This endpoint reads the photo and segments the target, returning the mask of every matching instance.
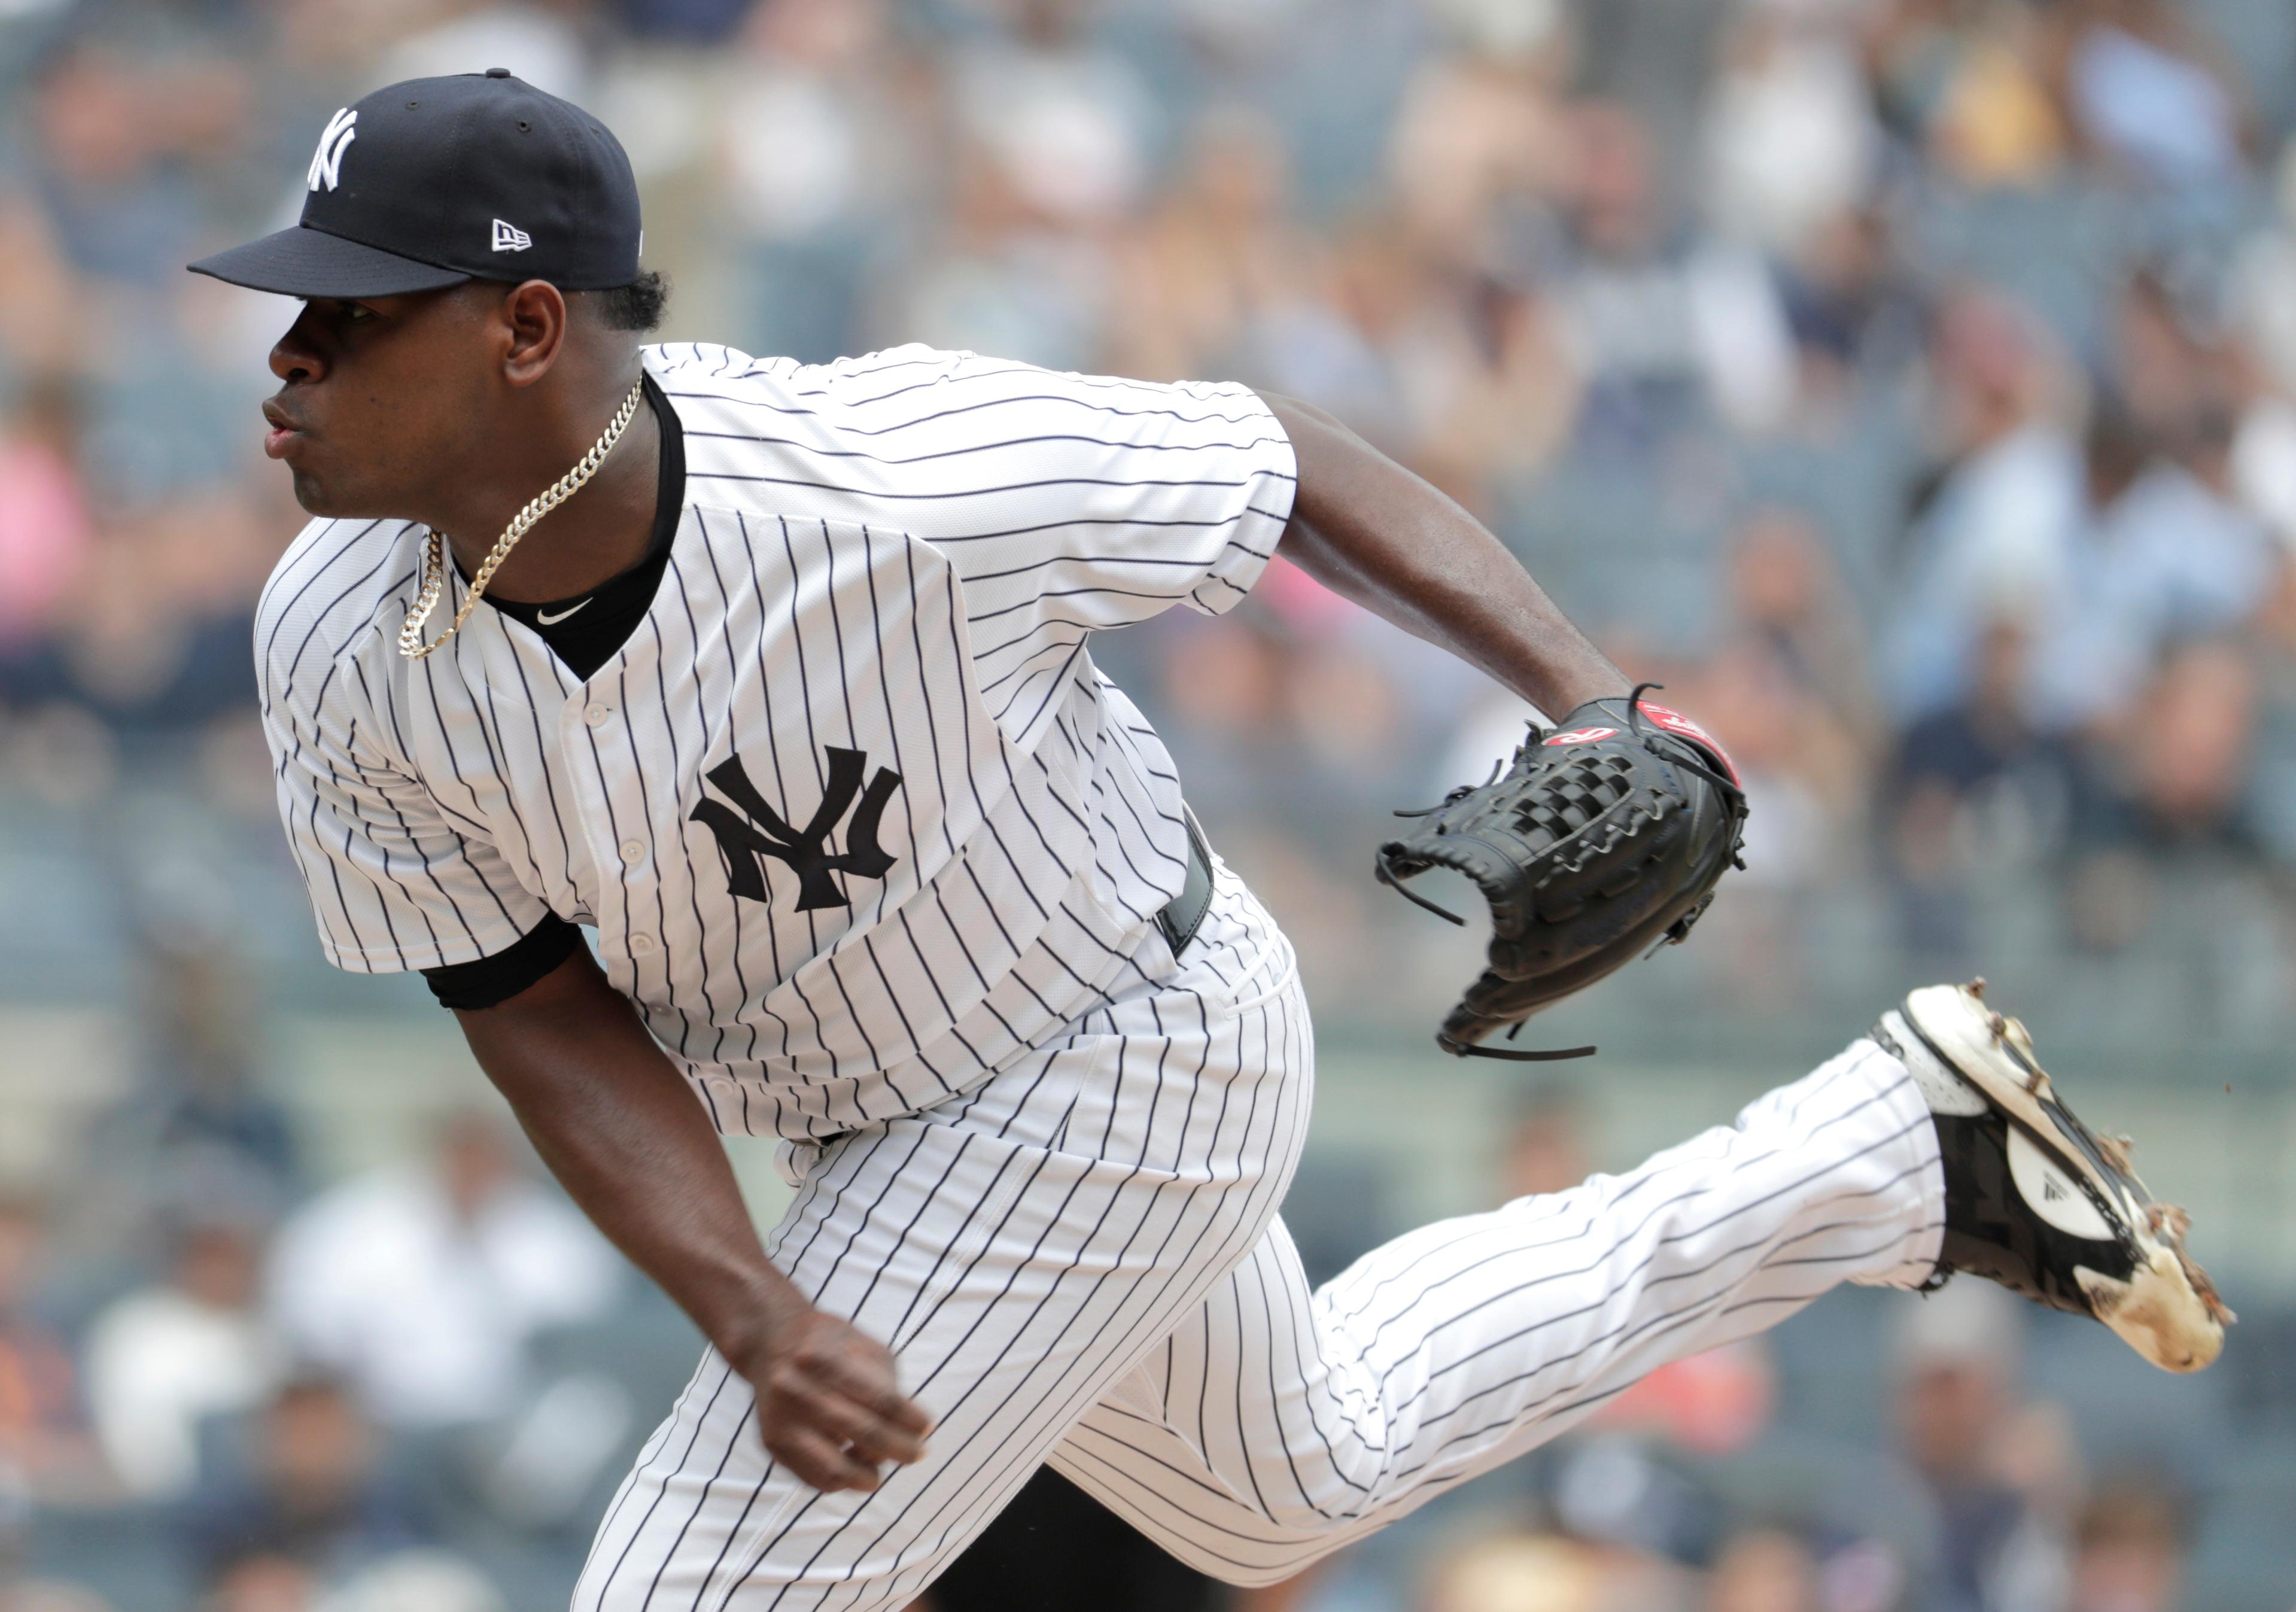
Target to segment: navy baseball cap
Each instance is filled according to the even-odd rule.
[[[482,74],[413,79],[378,89],[329,119],[311,162],[299,225],[189,265],[192,271],[252,289],[304,298],[377,297],[438,289],[475,279],[516,282],[539,278],[570,292],[630,285],[639,276],[640,209],[633,171],[619,142],[589,113],[495,68]]]

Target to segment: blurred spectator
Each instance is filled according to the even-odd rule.
[[[2065,93],[2078,135],[2118,169],[2150,184],[2170,186],[2216,184],[2233,178],[2242,164],[2241,114],[2232,84],[2206,57],[2186,11],[2162,0],[2083,0],[2070,7],[2072,33],[2064,64]]]
[[[381,55],[374,69],[377,82],[482,70],[485,65],[504,65],[520,78],[555,95],[585,104],[588,97],[588,66],[579,6],[524,4],[510,2],[446,7],[444,19],[404,38]]]
[[[1557,1535],[1525,1534],[1477,1540],[1445,1554],[1431,1577],[1423,1602],[1427,1612],[1692,1612],[1693,1587],[1687,1575],[1656,1559],[1627,1550],[1587,1543]]]
[[[317,1589],[317,1575],[297,1560],[280,1555],[260,1552],[236,1557],[221,1567],[207,1596],[201,1602],[200,1612],[309,1612]]]
[[[427,1158],[354,1178],[317,1196],[282,1228],[270,1272],[270,1313],[292,1354],[337,1372],[367,1412],[393,1429],[446,1427],[504,1416],[529,1388],[529,1346],[537,1331],[598,1317],[611,1302],[623,1272],[619,1257],[571,1205],[522,1174],[493,1114],[466,1109],[439,1124]]]
[[[67,255],[77,270],[101,279],[148,283],[178,272],[197,229],[199,196],[190,187],[172,182],[166,168],[193,131],[175,126],[165,70],[134,60],[114,44],[90,39],[58,52],[40,74],[29,109],[41,191]]]
[[[1767,1528],[1742,1534],[1730,1541],[1714,1565],[1702,1612],[1829,1612],[1821,1597],[1817,1566],[1808,1545],[1793,1534]]]
[[[1666,1363],[1629,1387],[1594,1418],[1593,1425],[1606,1428],[1636,1428],[1661,1435],[1676,1449],[1709,1458],[1729,1456],[1751,1447],[1770,1427],[1777,1403],[1776,1376],[1768,1345],[1759,1336]]]
[[[2040,61],[2040,20],[2026,6],[1960,4],[1957,0],[1890,0],[1881,7],[1870,50],[1883,112],[1896,130],[1934,160],[1941,177],[1975,188],[2038,185],[2050,176],[2064,152],[2065,132]]]
[[[2219,641],[2202,641],[2181,646],[2168,654],[2136,713],[2118,776],[2127,790],[2126,805],[2133,815],[2132,829],[2168,847],[2243,836],[2246,770],[2251,746],[2257,692],[2254,667],[2234,644]]]
[[[1752,1000],[1780,1001],[1800,988],[1807,961],[1799,945],[1798,903],[1834,871],[1863,816],[1879,722],[1869,669],[1836,568],[1812,520],[1794,511],[1757,511],[1735,534],[1726,560],[1731,610],[1720,645],[1705,666],[1683,679],[1685,705],[1697,710],[1727,747],[1749,797],[1743,874],[1718,911],[1737,961],[1736,987]]]
[[[1490,4],[1488,0],[1442,0],[1431,7],[1442,45],[1414,66],[1396,110],[1387,151],[1388,177],[1403,224],[1412,237],[1457,263],[1481,262],[1504,243],[1494,233],[1558,192],[1568,172],[1570,141],[1566,99],[1575,52],[1567,8],[1554,4]]]
[[[74,459],[78,438],[78,405],[71,382],[62,375],[48,374],[30,381],[0,438],[0,660],[8,658],[50,625],[54,612],[76,582],[90,541],[89,520]]]
[[[2088,946],[2109,951],[2131,943],[2149,915],[2152,862],[2168,855],[2241,855],[2255,849],[2269,832],[2251,786],[2259,704],[2257,667],[2234,642],[2203,639],[2170,649],[2136,702],[2127,731],[2108,746],[2092,747],[2075,775],[2081,786],[2073,799],[2076,859],[2068,892],[2076,937]]]
[[[2144,683],[2169,644],[2223,632],[2249,616],[2263,595],[2276,556],[2267,536],[2253,520],[2180,464],[2155,454],[2137,423],[2106,401],[2093,411],[2087,446],[2087,509],[2070,552],[2066,585],[2045,605],[2030,654],[2033,720],[2046,732],[2082,728],[2128,716]]]
[[[1965,1281],[1948,1285],[1906,1311],[1896,1342],[1893,1419],[1901,1445],[1937,1509],[1940,1544],[1937,1580],[1922,1603],[1923,1612],[2023,1612],[2047,1608],[2063,1583],[2062,1547],[2030,1493],[2005,1477],[2004,1449],[2021,1435],[2016,1389],[2024,1315],[2016,1298],[1999,1289]]]
[[[1626,456],[1652,454],[1710,417],[1755,432],[1779,425],[1792,402],[1793,351],[1778,288],[1759,256],[1682,228],[1666,215],[1647,129],[1624,106],[1593,104],[1576,115],[1561,261],[1549,272],[1562,340],[1588,387],[1580,418],[1581,442],[1588,451]]]
[[[1568,1084],[1554,1082],[1530,1085],[1519,1096],[1505,1141],[1499,1174],[1501,1201],[1562,1191],[1582,1182],[1592,1171],[1586,1137],[1582,1095]]]
[[[1243,360],[1292,393],[1332,395],[1335,380],[1318,373],[1320,362],[1294,345],[1300,339],[1270,324],[1305,313],[1298,305],[1316,293],[1323,245],[1289,217],[1290,164],[1279,128],[1265,116],[1245,108],[1217,107],[1200,116],[1188,132],[1185,154],[1168,195],[1130,232],[1119,266],[1119,293],[1128,316],[1111,331],[1109,354],[1113,372],[1156,379],[1178,379]]]
[[[85,1428],[78,1374],[62,1331],[41,1315],[36,1298],[45,1256],[45,1217],[41,1205],[28,1197],[0,1198],[0,1534],[4,1534],[25,1495],[70,1495],[95,1488],[97,1452]]]
[[[2283,397],[2296,397],[2296,139],[2292,139],[2280,152],[2271,198],[2275,204],[2243,248],[2231,276],[2232,309],[2239,330],[2251,345],[2254,359]]]
[[[701,228],[721,233],[729,224],[751,244],[741,263],[734,315],[755,351],[818,362],[862,350],[867,282],[889,241],[890,216],[915,203],[916,161],[932,110],[930,98],[904,92],[917,87],[891,48],[887,6],[877,0],[769,0],[755,8],[739,42],[743,45],[716,131],[723,183],[715,185]]]
[[[1759,0],[1742,9],[1736,33],[1714,85],[1703,145],[1716,181],[1706,202],[1717,226],[1745,233],[1777,258],[1797,258],[1828,223],[1855,207],[1866,192],[1880,155],[1880,134],[1849,18],[1841,12],[1785,0]]]
[[[2154,1483],[2125,1478],[2102,1486],[2082,1508],[2076,1524],[2070,1592],[2064,1612],[2176,1612],[2188,1604],[2184,1598],[2185,1558],[2189,1530],[2185,1510],[2177,1494]]]
[[[2106,342],[2110,377],[2105,409],[2120,406],[2156,451],[2177,455],[2210,483],[2218,483],[2226,436],[2226,400],[2233,384],[2231,356],[2220,340],[2213,312],[2200,306],[2201,290],[2170,266],[2151,263],[2126,276],[2112,302]]]
[[[401,1551],[362,1570],[317,1600],[314,1612],[509,1612],[506,1598],[482,1573],[457,1557],[433,1550]]]
[[[216,1469],[206,1476],[184,1519],[188,1542],[217,1588],[217,1603],[234,1611],[302,1605],[291,1598],[290,1585],[304,1575],[336,1576],[421,1539],[406,1503],[384,1469],[376,1430],[362,1417],[346,1387],[324,1378],[305,1377],[291,1382],[229,1439]]]
[[[1091,39],[1081,0],[998,0],[989,8],[1005,26],[957,51],[947,70],[948,106],[957,154],[947,238],[899,290],[895,306],[913,335],[939,346],[972,349],[1070,371],[1095,368],[1111,313],[1108,229],[1138,201],[1151,174],[1159,108],[1130,62]]]
[[[2257,839],[2277,869],[2296,868],[2296,551],[2283,557],[2252,626],[2251,639],[2259,673],[2258,751],[2253,758],[2249,798]]]
[[[1730,553],[1728,576],[1733,631],[1775,667],[1785,683],[1816,707],[1812,715],[1837,731],[1833,743],[1849,747],[1853,754],[1835,758],[1832,770],[1856,769],[1874,741],[1880,720],[1866,642],[1840,573],[1816,522],[1805,511],[1767,506],[1756,511],[1738,528]],[[1825,792],[1837,795],[1848,780],[1837,776]]]
[[[1091,38],[1089,0],[993,0],[986,6],[1004,26],[957,54],[951,70],[953,108],[963,133],[994,164],[1025,211],[1046,221],[1086,225],[1111,220],[1136,203],[1149,179],[1159,110],[1132,62]]]
[[[2291,139],[2281,151],[2272,217],[2242,247],[2227,278],[2233,331],[2244,340],[2251,389],[2233,450],[2232,472],[2243,500],[2272,527],[2284,544],[2296,544],[2296,139]]]
[[[268,1224],[283,1213],[302,1184],[297,1138],[286,1109],[261,1079],[261,1013],[249,965],[226,932],[231,894],[195,863],[171,866],[163,862],[136,892],[145,945],[137,978],[140,1010],[138,1077],[131,1090],[92,1117],[81,1140],[80,1166],[57,1188],[57,1235],[85,1282],[135,1278],[176,1251],[167,1239],[171,1224],[187,1218]]]
[[[1996,864],[2031,859],[2061,832],[2067,810],[2066,764],[2060,751],[2040,739],[2025,712],[2030,646],[2025,630],[2010,621],[1997,621],[1979,640],[1974,681],[1963,701],[1915,722],[1905,731],[1891,768],[1881,785],[1888,863],[1896,881],[1905,943],[1915,952],[1957,960],[1969,949],[1972,896],[1987,861]]]
[[[2058,420],[2060,380],[2044,337],[2023,312],[1990,295],[1964,290],[1940,309],[1931,348],[1931,383],[1942,462],[1915,509],[1882,647],[1886,696],[1898,718],[1909,723],[1948,708],[1970,694],[1978,667],[1977,646],[1990,623],[2023,619],[2061,585],[2079,506],[2079,460]]]
[[[271,1208],[302,1184],[293,1122],[281,1101],[258,1079],[260,1010],[246,961],[217,931],[223,914],[195,910],[209,892],[186,891],[185,910],[168,911],[165,895],[152,891],[148,957],[150,1022],[144,1028],[152,1089],[139,1095],[137,1105],[150,1131],[143,1141],[153,1155],[142,1165],[158,1176],[177,1172],[189,1181],[229,1174],[242,1179],[255,1200]]]
[[[201,1425],[209,1417],[248,1410],[269,1395],[278,1378],[276,1353],[256,1305],[261,1267],[260,1242],[251,1227],[231,1221],[194,1221],[175,1227],[176,1247],[168,1280],[115,1301],[93,1325],[86,1345],[87,1395],[93,1421],[114,1474],[127,1493],[144,1499],[179,1499],[189,1493],[197,1477]]]

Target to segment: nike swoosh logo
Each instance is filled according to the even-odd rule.
[[[566,619],[584,608],[592,601],[588,597],[554,615],[537,610],[536,618],[538,624],[545,626],[555,625]]]

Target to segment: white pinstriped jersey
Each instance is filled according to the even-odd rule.
[[[1141,620],[1181,600],[1207,613],[1230,607],[1255,581],[1290,515],[1292,448],[1265,405],[1242,386],[1093,379],[914,346],[820,367],[682,343],[644,354],[684,427],[687,486],[667,575],[647,617],[616,656],[582,680],[524,625],[483,608],[439,654],[405,660],[394,637],[416,590],[421,528],[398,521],[313,521],[275,569],[258,612],[255,649],[282,808],[331,962],[360,972],[429,969],[493,955],[552,913],[595,926],[600,961],[728,1131],[808,1139],[926,1106],[967,1087],[1094,1007],[1184,879],[1186,854],[1177,769],[1144,719],[1091,664],[1089,633]]]

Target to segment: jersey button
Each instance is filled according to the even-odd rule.
[[[620,858],[626,865],[635,866],[644,860],[647,849],[641,842],[633,840],[623,843],[619,847]]]
[[[651,934],[640,932],[630,935],[627,944],[627,949],[634,957],[650,955],[656,947],[656,940]]]
[[[613,714],[611,708],[603,704],[591,704],[585,712],[585,719],[588,725],[594,728],[601,727],[611,719]]]

